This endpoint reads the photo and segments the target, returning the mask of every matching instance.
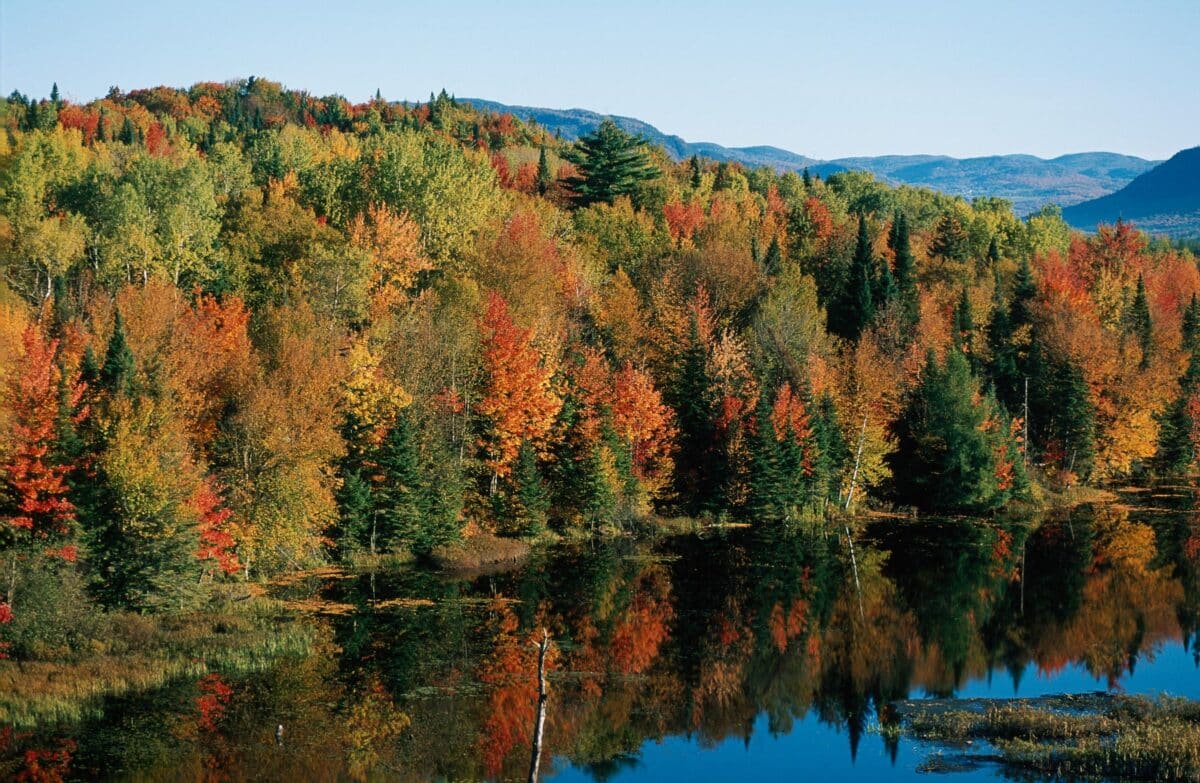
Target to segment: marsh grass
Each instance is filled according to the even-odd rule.
[[[459,541],[434,548],[429,557],[439,568],[449,571],[470,571],[520,565],[529,556],[531,549],[530,544],[517,539],[500,537],[487,533],[479,533]]]
[[[77,722],[100,714],[104,698],[152,690],[179,678],[198,677],[210,672],[241,673],[261,670],[280,657],[308,654],[314,639],[311,628],[282,614],[270,602],[262,601],[247,609],[218,608],[184,615],[159,617],[130,614],[107,615],[103,632],[91,641],[90,648],[64,660],[48,661],[0,660],[0,723],[24,730],[42,725]]]
[[[958,744],[984,739],[998,751],[998,760],[1005,765],[1058,776],[1103,777],[1175,781],[1200,780],[1200,703],[1166,696],[1158,698],[1116,696],[1099,710],[1071,711],[1026,704],[993,706],[981,711],[957,710],[918,712],[905,719],[905,730],[918,739]]]

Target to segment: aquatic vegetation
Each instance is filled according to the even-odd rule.
[[[977,709],[942,709],[933,701],[929,708],[902,719],[903,730],[919,739],[955,744],[984,739],[990,748],[980,754],[983,759],[993,759],[1004,765],[1049,774],[1068,776],[1190,781],[1200,778],[1200,702],[1173,697],[1109,696],[1099,694],[1074,698],[1068,696],[1040,699],[993,702],[979,709],[980,703],[960,703]]]
[[[109,617],[103,638],[93,640],[90,654],[64,661],[0,661],[0,724],[24,728],[45,724],[71,723],[102,714],[102,698],[152,690],[181,677],[197,677],[216,671],[237,673],[258,671],[280,657],[308,654],[312,646],[313,631],[302,623],[265,604],[239,612],[203,612],[159,618],[123,613]]]

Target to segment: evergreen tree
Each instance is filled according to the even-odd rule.
[[[886,258],[880,257],[879,262],[880,267],[873,295],[877,310],[883,310],[887,308],[897,300],[899,292],[893,271]]]
[[[702,170],[698,156],[694,155],[689,159],[690,174],[690,184],[693,190],[698,190],[702,185]]]
[[[746,509],[752,519],[764,521],[780,520],[785,514],[786,502],[783,480],[780,449],[771,414],[771,406],[765,393],[760,393],[755,418],[755,426],[750,443],[749,492]]]
[[[1179,380],[1179,389],[1177,395],[1159,419],[1160,427],[1155,460],[1156,469],[1162,474],[1175,475],[1185,474],[1196,465],[1200,434],[1200,351],[1193,347],[1185,374]]]
[[[969,245],[967,233],[958,217],[950,212],[945,212],[941,217],[935,229],[934,236],[931,248],[934,254],[951,261],[966,261],[969,253]]]
[[[375,525],[376,500],[369,478],[365,476],[361,467],[353,465],[343,465],[341,472],[342,481],[336,496],[339,510],[339,518],[336,534],[338,548],[344,554],[370,547],[373,543],[372,534],[376,532]]]
[[[865,215],[860,215],[856,247],[849,272],[849,278],[837,313],[830,313],[837,316],[835,323],[839,326],[838,333],[848,339],[856,340],[874,319],[875,311],[874,291],[876,287],[876,264],[873,253]]]
[[[138,131],[130,118],[126,116],[120,133],[119,140],[121,143],[132,146],[138,143]]]
[[[134,396],[135,385],[136,360],[127,342],[121,313],[117,311],[114,318],[114,327],[106,348],[105,358],[99,374],[99,387],[112,395]]]
[[[1034,450],[1045,460],[1070,471],[1084,480],[1090,475],[1095,456],[1095,411],[1090,391],[1081,368],[1067,358],[1052,353],[1035,341],[1029,357],[1030,443],[1026,447]]]
[[[574,201],[582,207],[599,202],[611,203],[618,196],[635,194],[641,182],[655,178],[659,172],[647,159],[644,151],[645,141],[622,131],[611,119],[605,119],[594,132],[580,137],[575,147],[563,156],[578,167],[580,174],[566,180],[574,192]]]
[[[1026,490],[1023,466],[1006,422],[992,396],[983,394],[963,353],[951,349],[941,365],[930,350],[919,384],[910,392],[897,426],[897,451],[888,458],[893,469],[895,495],[899,502],[926,509],[947,512],[980,513],[995,510]]]
[[[1194,353],[1200,345],[1200,301],[1194,293],[1183,314],[1181,325],[1181,349],[1190,354]]]
[[[516,531],[524,535],[536,535],[545,529],[547,512],[549,508],[549,498],[538,464],[536,452],[530,442],[526,441],[521,445],[512,479],[513,489],[509,513]]]
[[[762,262],[763,269],[768,275],[775,276],[779,275],[782,270],[783,264],[783,254],[777,236],[773,236]]]
[[[730,188],[729,163],[726,161],[720,161],[717,166],[713,187],[714,192]]]
[[[1017,349],[1013,342],[1013,330],[1009,305],[1004,299],[1002,286],[997,271],[993,297],[992,318],[987,327],[987,338],[990,356],[988,371],[1000,401],[1011,414],[1020,413],[1023,401],[1023,377],[1018,365]]]
[[[389,551],[411,550],[420,538],[422,517],[421,498],[421,471],[419,447],[413,423],[409,414],[400,414],[378,448],[375,460],[378,467],[379,482],[375,492],[377,500],[377,514],[374,521],[375,544],[380,550]]]
[[[607,459],[611,456],[606,444],[602,442],[592,445],[583,458],[579,475],[583,479],[579,485],[580,509],[585,520],[593,524],[612,516],[617,504],[616,488]]]
[[[1011,320],[1014,331],[1019,328],[1033,323],[1033,304],[1038,293],[1036,282],[1028,258],[1024,257],[1018,267],[1014,283],[1011,310]]]
[[[62,275],[54,276],[52,287],[53,292],[50,334],[56,339],[61,339],[64,334],[64,330],[71,318],[71,302],[67,289],[66,280]]]
[[[443,438],[433,437],[426,440],[423,451],[421,492],[419,500],[423,515],[422,526],[414,548],[419,553],[425,553],[435,547],[458,539],[461,531],[460,512],[463,507],[466,483],[462,462],[457,453]]]
[[[57,83],[53,82],[51,91],[50,92],[50,101],[56,111],[61,107],[61,103],[59,89]]]
[[[919,300],[917,288],[916,266],[911,247],[907,217],[901,212],[897,211],[894,218],[892,233],[889,239],[889,244],[894,253],[894,277],[898,297],[902,303],[907,325],[911,328],[917,323],[919,316]]]
[[[840,426],[835,401],[827,390],[820,399],[813,421],[813,433],[816,449],[813,471],[814,478],[818,491],[824,498],[837,501],[838,497],[840,476],[851,455],[849,446],[844,437]]]
[[[554,177],[550,167],[545,147],[543,146],[540,150],[537,168],[537,188],[539,194],[545,196],[550,190],[554,183]]]
[[[997,269],[1001,258],[997,237],[993,235],[990,240],[987,255],[987,260],[989,265],[993,270]]]
[[[804,167],[802,175],[802,182],[806,190],[810,189],[812,187],[813,181],[808,168]]]
[[[1151,317],[1143,277],[1139,273],[1135,294],[1128,313],[1128,329],[1137,339],[1141,353],[1140,368],[1144,370],[1148,368],[1152,357],[1153,347],[1153,333]]]
[[[716,469],[715,440],[715,401],[712,397],[707,369],[707,350],[699,335],[698,326],[693,315],[688,348],[684,350],[673,388],[671,403],[677,414],[679,426],[678,446],[676,454],[676,481],[677,493],[688,513],[695,515],[701,512],[714,510],[716,493],[721,477]]]

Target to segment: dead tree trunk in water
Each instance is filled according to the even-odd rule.
[[[548,697],[546,687],[546,658],[550,643],[548,631],[543,628],[543,636],[541,641],[536,644],[538,651],[538,697],[532,744],[531,761],[528,779],[529,783],[535,783],[538,779],[544,727]]]
[[[853,539],[847,523],[844,529],[849,548],[849,552],[851,557],[852,569],[860,611],[860,617],[865,623],[865,612],[860,580],[859,577]]]

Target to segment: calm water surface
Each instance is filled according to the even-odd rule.
[[[1199,612],[1200,535],[1193,487],[1122,492],[1119,503],[1075,509],[1036,527],[979,520],[882,520],[856,534],[857,586],[845,539],[832,534],[741,529],[717,535],[672,537],[651,545],[622,541],[556,548],[513,572],[454,579],[419,569],[369,575],[323,574],[278,589],[278,598],[321,607],[311,620],[317,642],[310,657],[276,662],[258,675],[208,677],[104,705],[104,717],[88,724],[46,729],[46,743],[68,736],[77,743],[71,775],[147,780],[524,780],[527,774],[535,692],[531,637],[545,626],[557,641],[542,776],[555,781],[691,781],[744,779],[937,780],[919,768],[938,749],[904,740],[889,742],[877,730],[877,708],[897,698],[1004,697],[1101,690],[1200,697],[1200,674],[1194,650]],[[950,773],[954,781],[1004,778],[1003,770],[987,766]]]

